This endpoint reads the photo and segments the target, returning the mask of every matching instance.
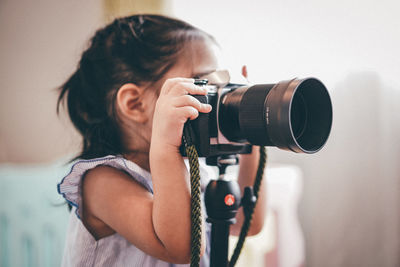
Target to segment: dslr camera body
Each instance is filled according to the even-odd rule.
[[[332,123],[332,105],[330,97],[326,88],[322,82],[315,78],[295,79],[279,82],[275,84],[257,84],[253,85],[230,83],[229,73],[225,71],[217,71],[194,81],[196,85],[207,86],[208,92],[206,96],[194,95],[200,102],[210,104],[213,108],[210,113],[200,113],[197,119],[187,122],[185,126],[191,131],[192,141],[195,145],[200,157],[210,157],[236,154],[251,153],[251,145],[266,146],[275,146],[279,148],[299,153],[315,153],[323,147],[329,136]],[[181,147],[181,151],[184,156],[186,152]]]

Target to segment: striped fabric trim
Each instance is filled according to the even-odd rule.
[[[76,208],[76,215],[81,219],[81,212],[80,208],[82,201],[81,186],[82,182],[82,178],[88,170],[95,168],[96,166],[103,165],[110,166],[126,172],[134,179],[145,187],[149,192],[153,193],[153,188],[150,173],[140,167],[133,162],[125,159],[121,156],[110,155],[100,158],[85,160],[78,160],[74,162],[69,173],[67,174],[57,186],[58,193],[64,197],[68,203]]]

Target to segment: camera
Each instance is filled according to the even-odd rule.
[[[221,82],[218,73],[212,77],[216,82],[206,79],[195,80],[195,84],[207,87],[208,93],[204,96],[194,95],[200,102],[210,104],[213,108],[210,113],[200,113],[198,118],[192,121],[188,121],[185,126],[189,128],[192,136],[192,141],[195,145],[200,157],[208,157],[224,155],[250,153],[252,145],[265,146],[275,146],[282,149],[300,153],[314,153],[320,150],[326,142],[330,133],[332,122],[332,104],[328,91],[322,82],[315,78],[293,79],[272,84],[258,84],[252,85]],[[184,149],[180,151],[185,155]]]

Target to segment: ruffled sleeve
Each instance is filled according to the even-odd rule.
[[[127,160],[120,156],[115,156],[111,155],[105,157],[87,160],[79,160],[74,163],[73,164],[70,171],[62,180],[58,185],[58,193],[62,195],[70,205],[76,207],[76,215],[81,218],[82,193],[81,191],[82,179],[87,171],[96,167],[96,166],[103,165],[110,166],[126,172],[135,180],[145,187],[149,192],[153,193],[153,190],[150,173],[140,167],[131,161]]]

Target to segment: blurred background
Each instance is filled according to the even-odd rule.
[[[56,115],[57,89],[75,69],[81,54],[95,30],[118,16],[136,13],[154,13],[170,15],[190,22],[215,36],[223,49],[225,66],[234,72],[240,72],[241,65],[247,65],[251,83],[272,83],[296,77],[317,77],[325,83],[332,97],[334,117],[332,132],[325,148],[317,154],[309,155],[296,154],[269,148],[269,163],[295,166],[302,174],[302,193],[298,203],[297,214],[304,239],[304,266],[400,266],[400,17],[400,2],[395,0],[318,1],[314,0],[248,1],[134,0],[95,0],[77,1],[45,0],[0,0],[0,212],[0,266],[35,266],[35,247],[27,236],[18,235],[26,255],[13,264],[13,247],[6,244],[17,238],[17,233],[12,232],[12,226],[29,223],[33,230],[36,223],[33,213],[41,211],[44,204],[53,209],[63,201],[50,194],[43,203],[38,200],[36,210],[28,207],[23,203],[34,202],[32,192],[52,191],[62,175],[61,166],[79,150],[80,140],[65,115]],[[42,227],[37,238],[47,240],[47,253],[42,258],[62,255],[63,243],[53,243],[59,230]],[[65,213],[53,213],[45,220],[49,222],[66,217]],[[7,217],[6,211],[26,220],[14,222]],[[49,259],[46,266],[58,266]],[[13,205],[20,202],[22,206],[16,210]]]

